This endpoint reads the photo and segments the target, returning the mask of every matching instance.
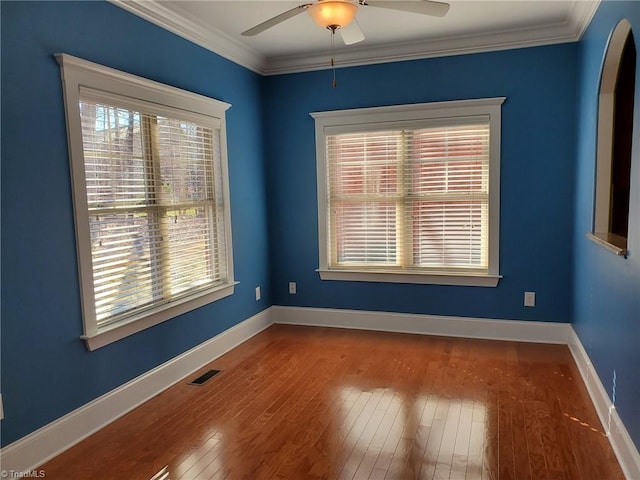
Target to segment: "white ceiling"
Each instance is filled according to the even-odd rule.
[[[540,45],[578,41],[589,23],[599,4],[599,0],[501,0],[449,0],[450,10],[444,18],[432,17],[360,5],[356,18],[366,38],[363,42],[345,47],[337,36],[335,55],[338,66],[357,65]],[[267,75],[327,68],[330,55],[330,33],[316,25],[307,13],[303,13],[254,37],[243,37],[240,33],[259,23],[307,1],[293,0],[276,1],[266,0],[167,0],[160,1],[138,0],[111,0],[117,5],[156,24],[254,71]]]

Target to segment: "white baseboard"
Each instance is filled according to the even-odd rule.
[[[567,323],[535,322],[349,310],[272,306],[211,339],[178,356],[9,445],[0,451],[2,470],[21,472],[32,470],[69,448],[223,354],[275,323],[310,326],[317,326],[486,339],[562,344],[569,346],[601,421],[606,428],[610,425],[609,440],[628,480],[640,479],[640,455],[615,409],[611,409],[611,421],[609,422],[611,401],[573,328]]]
[[[618,413],[615,409],[611,400],[575,331],[571,327],[571,332],[568,344],[570,350],[577,365],[605,431],[608,430],[608,437],[616,456],[627,479],[632,480],[640,479],[640,454],[635,446]]]
[[[401,313],[317,308],[273,306],[271,311],[273,323],[384,331],[388,332],[422,334],[457,337],[544,343],[567,344],[572,330],[570,324],[564,323],[503,320]]]
[[[11,444],[1,450],[0,455],[2,470],[21,472],[32,470],[89,436],[182,379],[250,338],[271,325],[270,309],[266,309],[231,328],[96,399]]]

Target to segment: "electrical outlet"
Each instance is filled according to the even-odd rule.
[[[255,297],[256,301],[259,301],[261,298],[261,291],[260,286],[257,286],[255,289]]]
[[[535,307],[535,292],[524,292],[524,306],[529,307]]]
[[[4,419],[4,412],[2,399],[2,395],[0,393],[0,420]]]
[[[289,282],[289,293],[292,294],[296,294],[297,292],[297,287],[296,282]]]

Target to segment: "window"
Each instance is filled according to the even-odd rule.
[[[109,69],[66,55],[58,55],[63,74],[73,186],[78,257],[83,303],[84,337],[89,348],[94,349],[190,310],[232,294],[234,286],[232,263],[225,143],[225,110],[230,106],[221,102]]]
[[[316,124],[319,220],[319,272],[322,279],[460,285],[496,286],[500,277],[498,266],[500,113],[504,98],[496,98],[312,113]]]
[[[634,39],[629,22],[623,19],[615,28],[608,45],[602,70],[599,95],[598,112],[597,153],[594,226],[588,237],[619,255],[626,257],[629,216],[634,105],[636,61],[636,51]]]

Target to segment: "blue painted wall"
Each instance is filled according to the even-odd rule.
[[[6,417],[2,422],[2,445],[7,444],[204,341],[271,305],[268,282],[269,277],[264,169],[262,144],[259,76],[151,24],[106,2],[4,2],[0,3],[1,20],[2,114],[2,303],[1,386]],[[236,279],[240,281],[233,296],[191,312],[93,352],[88,353],[80,337],[82,331],[64,111],[59,67],[52,54],[62,52],[228,102],[234,106],[228,111],[228,143],[234,256]],[[255,302],[254,287],[262,285],[262,301]]]
[[[568,322],[571,318],[572,256],[570,246],[573,228],[575,121],[578,44],[562,45],[341,69],[337,70],[338,88],[331,89],[331,72],[322,71],[265,78],[265,112],[269,112],[269,121],[265,123],[267,158],[271,159],[268,171],[272,281],[274,304],[513,319]],[[308,112],[341,109],[498,96],[506,96],[502,120],[500,269],[504,277],[496,288],[463,287],[322,281],[314,270],[318,268],[318,239],[314,123]],[[523,306],[523,291],[537,291],[537,306],[529,309]],[[288,295],[288,281],[297,281],[297,295]]]
[[[640,4],[633,2],[607,2],[601,4],[580,45],[580,87],[576,167],[574,303],[574,326],[611,398],[613,398],[613,377],[616,373],[616,407],[636,445],[640,449],[640,61],[636,75],[635,108],[632,161],[632,186],[628,246],[630,253],[626,260],[616,256],[591,242],[584,235],[592,229],[596,148],[597,100],[601,68],[609,37],[615,26],[624,17],[631,22],[637,48],[640,52]]]

